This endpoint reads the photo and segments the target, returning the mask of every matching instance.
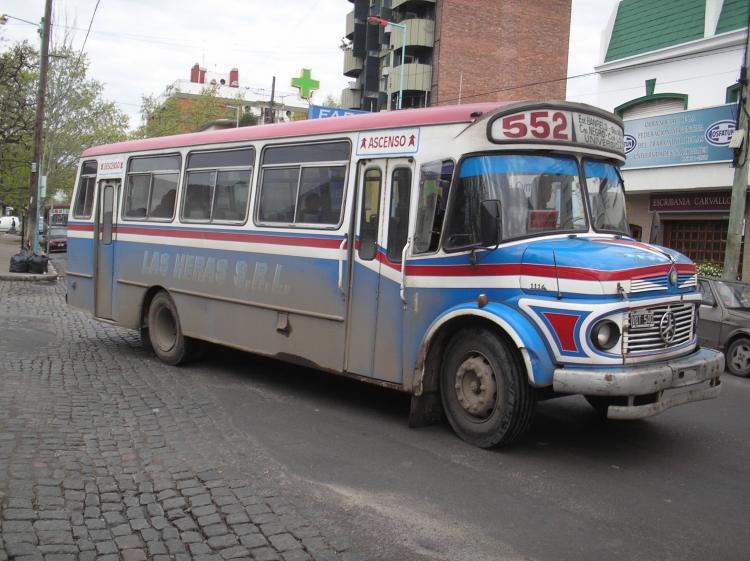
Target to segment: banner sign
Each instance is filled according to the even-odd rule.
[[[310,105],[308,113],[308,119],[317,119],[341,117],[346,116],[369,113],[370,112],[365,111],[322,106]]]
[[[649,212],[704,212],[708,211],[719,212],[729,212],[731,204],[732,195],[732,191],[720,191],[716,192],[704,192],[697,194],[650,194]]]
[[[731,161],[733,154],[728,145],[735,128],[735,119],[736,105],[731,104],[717,107],[625,121],[625,149],[627,160],[623,169],[694,164],[698,163]]]

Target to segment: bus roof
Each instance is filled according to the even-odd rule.
[[[129,152],[172,148],[237,141],[304,136],[314,134],[358,131],[446,123],[471,122],[477,118],[476,112],[486,113],[495,109],[514,102],[487,103],[447,106],[353,115],[350,116],[235,128],[128,141],[89,148],[83,152],[82,157],[88,157]]]

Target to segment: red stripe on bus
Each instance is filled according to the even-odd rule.
[[[216,241],[231,241],[245,243],[263,243],[277,245],[285,245],[299,247],[333,248],[338,249],[341,244],[341,239],[282,236],[273,235],[253,234],[248,232],[240,233],[230,233],[210,231],[167,229],[143,228],[119,225],[116,229],[117,233],[125,234],[151,236],[157,236],[186,239],[202,239]]]

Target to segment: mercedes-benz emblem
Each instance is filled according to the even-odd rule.
[[[659,328],[662,341],[667,344],[672,342],[676,333],[676,319],[674,313],[670,312],[666,312],[662,317]]]

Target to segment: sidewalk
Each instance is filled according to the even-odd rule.
[[[43,281],[52,282],[57,279],[58,273],[52,265],[51,260],[48,263],[48,274],[9,273],[9,269],[12,256],[20,252],[21,244],[21,236],[6,234],[0,234],[0,280],[25,281]]]

